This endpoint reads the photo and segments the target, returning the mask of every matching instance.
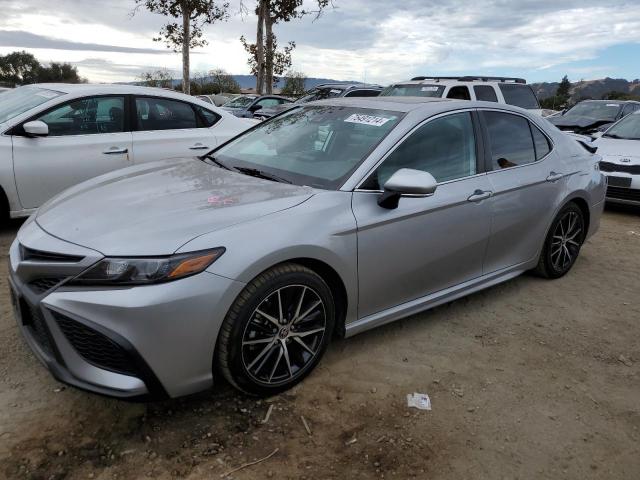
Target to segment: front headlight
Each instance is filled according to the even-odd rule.
[[[145,285],[176,280],[202,272],[225,252],[225,248],[221,247],[215,249],[155,258],[144,257],[132,258],[112,258],[108,257],[103,259],[92,267],[67,283],[67,285],[110,285],[114,286],[135,285]]]

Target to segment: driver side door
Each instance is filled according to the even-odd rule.
[[[358,249],[359,317],[362,318],[482,276],[483,261],[490,233],[491,215],[491,185],[482,170],[482,150],[477,142],[479,138],[475,113],[464,111],[445,114],[429,120],[416,128],[378,165],[366,181],[354,192],[352,206],[357,223]],[[439,182],[435,193],[427,197],[402,197],[396,209],[383,209],[377,202],[385,181],[401,167],[427,171]]]

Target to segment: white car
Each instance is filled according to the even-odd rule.
[[[607,202],[635,205],[640,206],[640,110],[623,118],[613,125],[603,134],[592,143],[598,147],[597,153],[601,156],[600,169],[608,178],[608,185],[606,198]]]
[[[432,76],[419,76],[408,80],[392,84],[381,92],[379,96],[412,96],[484,101],[517,106],[526,109],[542,116],[544,115],[533,89],[527,84],[525,79],[509,77],[465,76],[448,77]]]
[[[150,161],[203,154],[256,124],[253,120],[241,119],[221,109],[190,96],[162,89],[127,85],[53,84],[37,84],[18,88],[3,94],[0,103],[0,215],[15,217],[27,216],[50,198],[69,187],[88,179],[114,170]]]

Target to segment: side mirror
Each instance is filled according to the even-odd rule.
[[[384,191],[378,200],[378,204],[383,208],[394,209],[398,207],[399,200],[401,196],[417,196],[421,197],[433,195],[437,187],[437,181],[430,173],[419,170],[404,168],[395,172],[387,181],[383,186]]]
[[[604,133],[603,131],[597,131],[591,135],[591,137],[592,139],[596,139],[602,137]]]
[[[49,133],[48,125],[42,121],[36,120],[23,124],[23,128],[26,134],[31,137],[40,137],[47,136]]]
[[[254,112],[258,111],[258,110],[262,109],[262,106],[260,105],[252,105],[248,110],[253,113]]]

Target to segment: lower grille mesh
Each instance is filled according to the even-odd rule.
[[[66,277],[50,277],[48,278],[42,278],[34,280],[29,283],[30,288],[37,293],[43,293],[49,290],[57,285],[63,281]]]
[[[640,189],[635,189],[609,186],[607,189],[606,197],[610,198],[635,201],[640,202]]]
[[[78,322],[56,312],[52,312],[60,328],[68,340],[80,356],[81,356],[88,362],[99,368],[127,375],[136,376],[137,372],[132,359],[128,353],[120,346],[104,335]]]

